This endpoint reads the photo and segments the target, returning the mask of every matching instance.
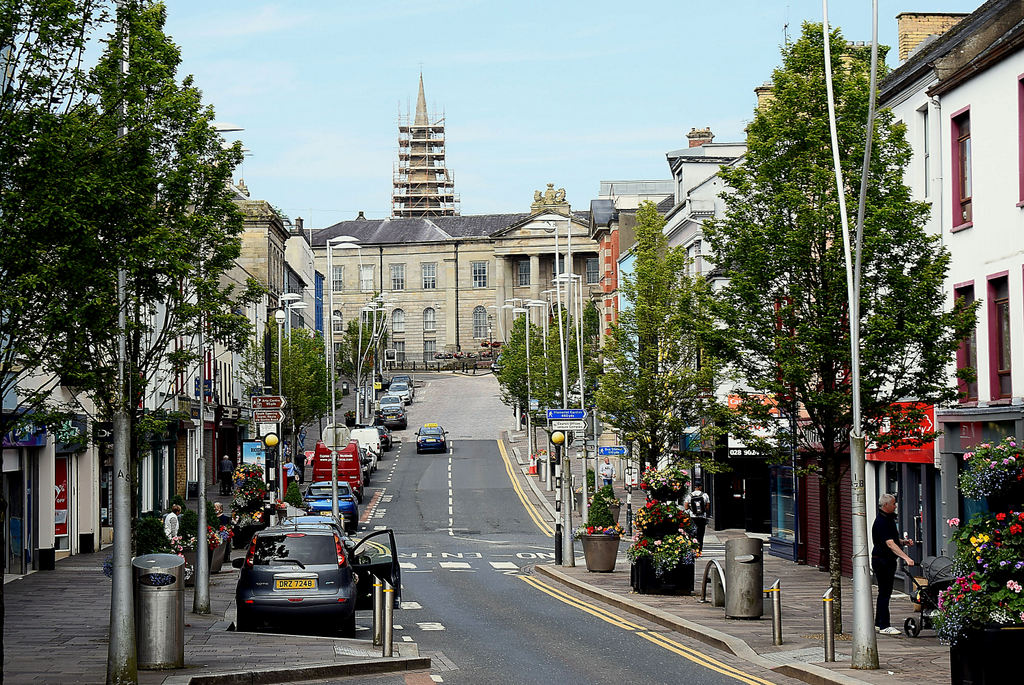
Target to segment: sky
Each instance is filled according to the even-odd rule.
[[[447,159],[463,214],[528,212],[534,191],[554,182],[575,210],[586,210],[604,180],[670,179],[665,152],[687,146],[686,132],[710,126],[717,142],[740,141],[755,104],[754,88],[770,78],[786,36],[798,38],[803,21],[821,22],[821,0],[641,0],[637,2],[594,0],[459,0],[354,2],[349,0],[168,0],[167,32],[183,52],[179,75],[192,74],[218,119],[245,128],[224,137],[241,140],[248,153],[235,178],[243,178],[253,198],[267,200],[291,218],[303,216],[307,228],[322,228],[364,212],[369,219],[389,217],[399,118],[415,108],[419,74],[423,74],[428,109],[446,118]],[[879,0],[879,43],[893,47],[888,63],[895,67],[896,15],[901,12],[972,12],[983,0]],[[842,29],[846,40],[871,40],[871,0],[832,0],[829,23]]]

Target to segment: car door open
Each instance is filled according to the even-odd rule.
[[[394,589],[396,603],[401,600],[401,577],[396,543],[393,530],[387,529],[374,532],[361,539],[352,550],[350,563],[358,576],[356,609],[372,608],[373,577],[377,577],[390,583]],[[387,540],[376,541],[371,538],[387,535]]]

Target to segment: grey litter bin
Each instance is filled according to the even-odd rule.
[[[763,541],[757,538],[744,537],[727,540],[725,549],[726,555],[725,564],[726,586],[725,613],[727,618],[758,619],[763,615]]]
[[[185,560],[177,555],[165,554],[149,554],[134,558],[132,563],[135,600],[135,619],[138,669],[168,669],[184,667],[184,584]]]

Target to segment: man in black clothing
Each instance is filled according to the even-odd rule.
[[[901,545],[913,545],[912,540],[900,538],[895,516],[896,498],[891,494],[885,493],[879,499],[879,510],[872,528],[872,566],[878,586],[875,619],[876,632],[887,635],[899,635],[902,631],[890,625],[889,603],[893,588],[898,558],[902,558],[908,566],[914,566],[914,561],[903,550]]]
[[[227,455],[223,455],[219,465],[220,491],[220,495],[230,495],[232,487],[232,480],[233,464],[231,460]]]

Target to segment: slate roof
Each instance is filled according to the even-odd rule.
[[[422,218],[359,219],[340,222],[313,232],[311,247],[323,247],[328,239],[338,236],[353,236],[362,245],[373,245],[424,242],[440,242],[462,238],[484,238],[493,235],[530,216],[528,213],[471,215]],[[585,225],[589,222],[589,212],[572,212],[573,216]]]
[[[596,199],[591,201],[591,211],[594,226],[609,226],[611,221],[615,220],[616,212],[613,200],[609,199]]]
[[[668,196],[657,204],[656,209],[660,215],[665,216],[675,205],[675,196],[673,194]]]

